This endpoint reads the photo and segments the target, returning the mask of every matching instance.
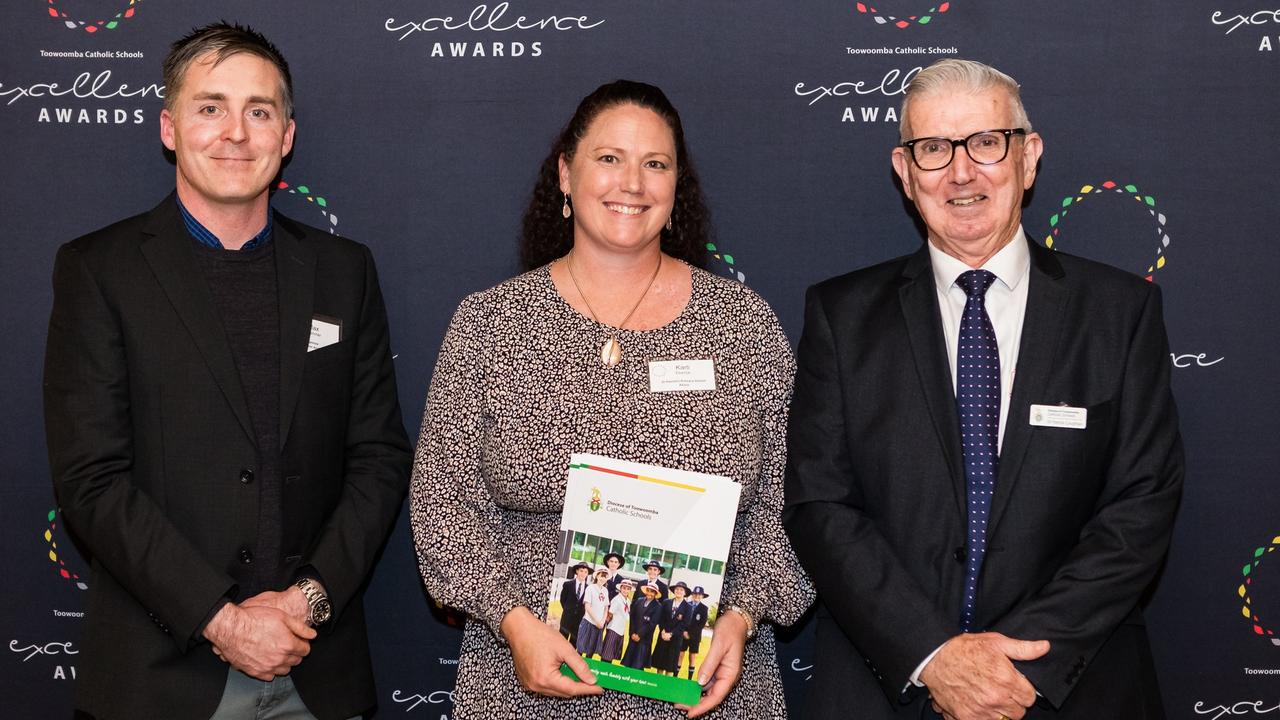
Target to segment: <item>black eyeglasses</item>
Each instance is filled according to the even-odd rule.
[[[972,161],[979,164],[990,165],[999,163],[1007,157],[1010,136],[1015,135],[1025,136],[1028,131],[1022,128],[995,129],[976,132],[961,140],[938,137],[919,138],[902,142],[901,146],[910,150],[913,161],[919,169],[926,171],[943,169],[951,163],[954,157],[954,151],[957,146],[963,146]]]

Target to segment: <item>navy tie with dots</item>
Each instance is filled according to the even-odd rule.
[[[998,440],[1000,409],[1000,364],[997,340],[985,306],[985,293],[996,278],[990,271],[972,270],[959,275],[955,283],[966,292],[967,298],[959,332],[956,391],[967,491],[967,544],[965,581],[960,620],[962,631],[972,631],[978,581],[986,549],[988,517],[998,468]]]

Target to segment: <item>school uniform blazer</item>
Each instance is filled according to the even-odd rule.
[[[200,635],[220,598],[237,598],[257,559],[258,484],[253,477],[258,447],[226,334],[172,195],[154,209],[70,242],[58,251],[53,277],[54,303],[49,328],[44,383],[46,433],[55,492],[68,525],[92,556],[92,570],[76,706],[100,718],[209,718],[220,699],[228,670]],[[335,613],[291,675],[305,703],[321,719],[350,717],[374,707],[375,695],[360,594],[406,493],[411,450],[402,425],[384,307],[371,255],[366,247],[276,215],[273,222],[280,318],[281,569],[273,589],[285,589],[301,567],[322,579]],[[308,353],[309,334],[316,315],[341,323],[341,341]]]
[[[687,629],[690,640],[697,641],[700,637],[708,621],[709,615],[708,605],[700,602],[694,604],[690,617],[689,625]]]
[[[1184,463],[1170,381],[1170,364],[1159,287],[1131,274],[1030,244],[1031,262],[1026,313],[989,522],[988,547],[978,588],[975,627],[1022,639],[1048,639],[1053,647],[1044,658],[1016,664],[1042,696],[1027,717],[1164,717],[1138,601],[1164,559],[1181,491]],[[907,686],[910,673],[932,651],[958,632],[966,548],[966,488],[954,393],[927,246],[916,253],[820,283],[809,289],[788,438],[785,526],[824,603],[817,617],[814,673],[806,716],[877,718],[918,716],[925,692]],[[1087,409],[1087,428],[1031,426],[1032,404],[1063,405]]]
[[[577,583],[576,578],[572,578],[562,583],[560,598],[562,610],[560,624],[561,632],[576,635],[579,625],[585,614],[585,601],[577,597]],[[584,583],[584,594],[587,587],[590,583]]]

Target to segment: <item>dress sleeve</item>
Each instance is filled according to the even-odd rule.
[[[761,411],[761,472],[753,498],[748,506],[741,508],[735,529],[720,607],[737,606],[758,620],[767,619],[779,625],[790,625],[799,619],[815,599],[814,587],[798,560],[782,525],[783,483],[786,455],[786,426],[795,368],[794,359],[782,329],[771,310],[766,306],[754,310],[762,327],[754,348],[756,355],[748,360],[747,366],[754,369],[763,392]]]
[[[501,519],[485,479],[481,463],[483,440],[486,434],[485,399],[486,378],[483,347],[486,326],[483,294],[467,298],[455,313],[440,350],[427,399],[411,482],[411,522],[419,566],[426,589],[436,601],[464,612],[485,623],[501,641],[500,625],[507,612],[524,602],[512,580],[516,575],[503,555],[499,553],[493,540]]]

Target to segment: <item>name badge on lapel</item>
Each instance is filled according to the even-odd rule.
[[[340,319],[319,315],[315,315],[312,320],[307,352],[311,352],[339,342],[342,334],[342,324]]]
[[[1087,425],[1087,408],[1075,407],[1063,405],[1037,405],[1033,404],[1030,408],[1030,425],[1040,427],[1048,427],[1074,429],[1085,429]]]
[[[714,362],[711,358],[710,359],[682,360],[649,361],[650,392],[716,390]]]

